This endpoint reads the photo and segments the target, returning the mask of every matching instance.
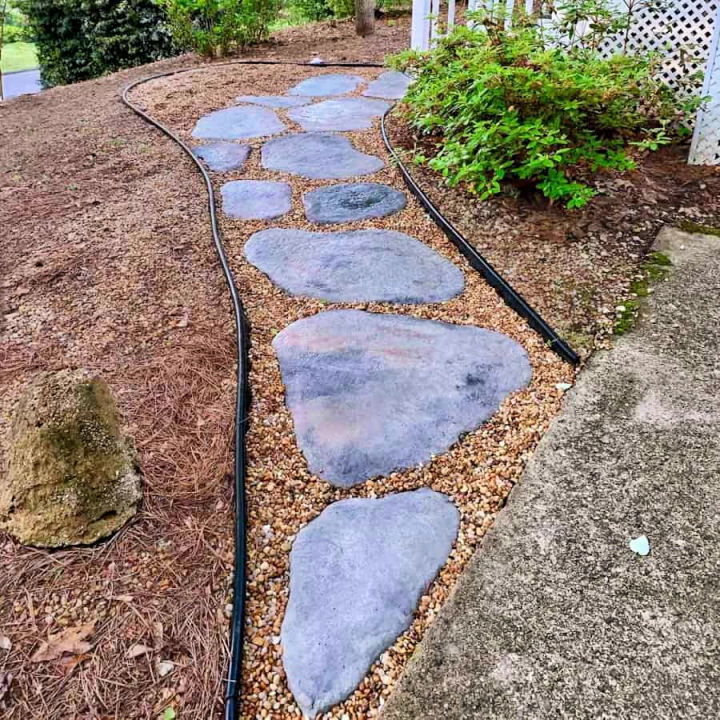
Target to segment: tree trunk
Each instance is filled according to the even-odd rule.
[[[360,36],[365,37],[374,33],[374,10],[375,0],[355,0],[356,33]]]

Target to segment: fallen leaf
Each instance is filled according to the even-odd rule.
[[[113,600],[126,603],[130,603],[134,600],[132,595],[119,595],[111,598]]]
[[[77,666],[89,659],[92,656],[86,653],[81,653],[83,654],[67,655],[61,658],[59,664],[64,674],[70,675]]]
[[[164,677],[174,670],[175,664],[171,661],[161,661],[157,663],[157,671],[160,677]]]
[[[12,644],[10,639],[8,637],[0,635],[0,649],[8,651],[12,648]]]
[[[152,630],[153,636],[155,643],[156,648],[159,650],[161,649],[164,643],[164,629],[162,623],[158,622],[154,622],[152,626]]]
[[[31,662],[45,662],[55,660],[66,654],[79,655],[86,653],[92,648],[92,644],[85,640],[94,632],[94,624],[86,624],[81,626],[67,628],[60,632],[49,635],[48,640],[43,642],[40,647],[31,658]]]
[[[140,644],[135,644],[127,651],[126,656],[128,658],[134,658],[138,657],[142,655],[149,654],[153,652],[153,648]]]

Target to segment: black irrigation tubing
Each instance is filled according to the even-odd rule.
[[[580,357],[570,346],[512,286],[442,214],[422,190],[410,173],[392,144],[387,133],[386,120],[392,107],[384,114],[381,121],[382,136],[387,149],[397,164],[407,187],[418,200],[426,212],[470,263],[498,293],[507,305],[527,321],[529,326],[535,330],[547,341],[550,348],[566,361],[574,365],[580,364]]]
[[[246,316],[224,248],[221,233],[218,225],[215,195],[210,175],[188,145],[177,135],[130,100],[130,93],[141,84],[165,77],[231,65],[284,65],[318,67],[383,67],[383,64],[354,62],[339,63],[323,62],[303,62],[264,60],[240,60],[188,68],[156,74],[133,82],[122,90],[122,102],[145,121],[159,130],[175,143],[190,157],[205,183],[207,193],[211,235],[232,303],[235,325],[237,363],[234,439],[235,548],[233,595],[233,608],[230,631],[230,658],[225,696],[225,720],[234,720],[238,718],[241,704],[239,694],[241,679],[244,639],[247,553],[246,538],[246,508],[245,489],[246,467],[246,438],[250,400],[250,391],[248,380],[250,334]]]

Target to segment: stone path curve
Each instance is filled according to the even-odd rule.
[[[386,72],[369,83],[359,76],[340,73],[319,74],[301,81],[282,96],[239,96],[236,106],[215,111],[198,120],[192,136],[209,141],[194,149],[212,171],[220,173],[241,170],[251,150],[236,140],[265,137],[261,152],[262,167],[277,173],[333,182],[302,195],[306,218],[317,230],[269,227],[253,234],[244,247],[245,258],[286,292],[336,302],[390,302],[397,306],[448,301],[464,291],[463,271],[420,240],[393,230],[363,227],[362,221],[401,213],[407,203],[403,192],[370,180],[385,164],[381,158],[361,152],[340,132],[367,129],[406,91],[410,80],[400,73]],[[490,418],[508,394],[528,385],[532,373],[526,352],[516,341],[488,329],[421,319],[398,312],[377,314],[361,310],[331,309],[290,324],[273,341],[298,442],[313,475],[338,487],[348,487],[426,462]],[[378,656],[409,626],[419,598],[448,558],[459,527],[459,514],[449,497],[426,488],[376,499],[356,498],[333,503],[299,532],[290,551],[290,599],[282,626],[283,661],[292,693],[305,716],[315,717],[350,695]],[[221,187],[224,214],[239,220],[270,220],[292,210],[292,186],[276,178],[272,180],[232,180]],[[289,134],[280,113],[305,130]],[[353,224],[355,229],[334,232],[326,225]]]

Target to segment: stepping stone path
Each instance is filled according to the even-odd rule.
[[[474,430],[493,415],[507,395],[526,386],[532,374],[526,352],[518,343],[501,334],[472,326],[462,326],[392,314],[376,314],[355,310],[327,311],[295,322],[277,334],[272,343],[277,353],[298,442],[312,473],[338,487],[348,487],[391,472],[429,461],[434,454],[445,452],[464,433]]]
[[[356,89],[364,82],[363,78],[355,75],[341,74],[326,74],[312,77],[302,81],[298,84],[289,90],[288,94],[292,96],[299,96],[322,97],[342,95],[352,92]]]
[[[362,95],[369,97],[376,97],[394,100],[399,100],[404,96],[409,86],[412,82],[412,79],[403,73],[396,71],[390,71],[382,74],[375,80],[369,83],[367,90]]]
[[[405,194],[386,185],[375,183],[353,183],[332,186],[308,192],[303,195],[303,201],[307,218],[313,223],[322,224],[343,223],[387,216],[403,209],[406,204]]]
[[[245,162],[250,152],[250,146],[228,142],[217,142],[209,144],[197,146],[192,150],[196,156],[203,160],[210,170],[218,172],[222,172],[240,169]]]
[[[290,597],[281,632],[283,660],[291,690],[306,716],[313,718],[349,695],[360,682],[373,662],[410,625],[417,602],[448,557],[459,528],[459,513],[447,496],[427,489],[387,496],[381,499],[348,499],[332,504],[298,533],[291,552]]]
[[[273,282],[293,295],[301,295],[337,302],[367,302],[428,303],[448,300],[460,293],[465,285],[461,270],[433,250],[412,237],[398,232],[383,230],[359,230],[333,233],[313,232],[291,229],[272,228],[255,233],[246,244],[244,252],[249,262],[268,275]]]
[[[292,189],[287,183],[270,181],[240,180],[226,183],[221,189],[224,213],[230,217],[242,219],[272,219],[280,217],[290,211],[292,204]]]
[[[349,139],[339,135],[320,133],[302,133],[276,138],[264,144],[262,151],[262,166],[267,169],[286,172],[311,179],[342,179],[374,173],[385,166],[380,158],[362,153],[355,149]]]
[[[398,314],[380,314],[338,308],[295,321],[273,339],[298,442],[312,473],[335,486],[344,488],[426,462],[490,418],[509,394],[526,386],[532,377],[527,354],[517,342],[499,333],[468,325],[455,325]],[[283,660],[290,688],[303,712],[311,718],[350,696],[377,657],[409,626],[418,601],[448,557],[459,528],[459,513],[448,497],[426,488],[375,499],[351,499],[333,503],[298,533],[292,547],[289,602],[282,627]],[[333,73],[311,77],[292,87],[287,95],[238,96],[239,106],[214,111],[197,122],[192,136],[216,141],[193,150],[215,172],[239,169],[248,157],[249,146],[224,141],[270,136],[288,130],[278,114],[284,113],[308,132],[291,133],[265,141],[261,151],[262,168],[314,180],[351,179],[349,183],[321,187],[303,194],[306,219],[315,224],[349,223],[388,216],[405,208],[406,194],[386,185],[356,180],[386,167],[381,158],[358,151],[348,138],[333,132],[368,129],[389,103],[403,96],[412,80],[399,72],[385,72],[368,84],[358,75]],[[416,238],[396,231],[364,228],[338,232],[313,232],[298,228],[268,228],[252,235],[243,249],[247,259],[286,292],[336,302],[434,303],[450,300],[464,290],[462,270]],[[221,189],[224,213],[235,219],[273,219],[290,212],[293,201],[290,184],[273,179],[228,181]],[[364,89],[363,97],[337,97]]]
[[[272,110],[266,108],[253,106],[244,106],[224,109],[213,112],[200,119],[192,132],[193,137],[201,139],[228,140],[245,139],[273,135],[284,131],[286,127]]]
[[[390,106],[387,102],[380,100],[360,98],[342,98],[324,101],[316,104],[296,108],[288,112],[288,116],[307,131],[352,131],[366,129],[372,127],[373,120],[383,115]]]

